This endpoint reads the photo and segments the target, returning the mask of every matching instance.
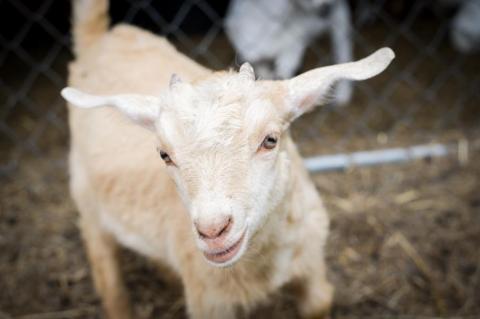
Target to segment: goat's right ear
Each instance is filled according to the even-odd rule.
[[[286,106],[287,120],[291,121],[308,111],[312,110],[315,105],[322,103],[330,88],[338,81],[343,79],[352,80],[364,80],[372,77],[382,72],[388,66],[395,56],[394,52],[389,48],[381,48],[367,57],[357,61],[334,65],[318,68],[302,74],[292,79],[280,82],[286,87],[287,97]]]
[[[118,109],[136,123],[148,129],[153,130],[155,129],[155,121],[158,117],[161,107],[161,99],[153,96],[129,94],[102,96],[88,94],[73,88],[68,87],[61,90],[61,95],[70,103],[75,106],[82,108],[90,108],[106,106],[111,106]]]

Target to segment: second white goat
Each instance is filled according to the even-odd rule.
[[[350,9],[346,0],[232,0],[226,19],[226,31],[241,59],[252,63],[259,76],[264,79],[283,79],[292,77],[300,68],[305,51],[312,41],[326,32],[331,36],[333,59],[336,64],[352,61],[352,50]],[[352,84],[347,81],[340,81],[334,92],[334,101],[342,106],[350,101],[352,93]]]

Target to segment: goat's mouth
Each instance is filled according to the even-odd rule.
[[[210,253],[211,252],[202,252],[207,260],[212,263],[216,266],[228,266],[234,263],[238,258],[235,257],[240,257],[240,252],[244,246],[246,234],[246,230],[242,235],[237,241],[227,248],[223,250]]]

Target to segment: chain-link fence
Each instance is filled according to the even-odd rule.
[[[327,104],[304,116],[293,125],[292,134],[304,156],[336,155],[326,169],[349,166],[353,158],[365,163],[407,160],[416,154],[420,157],[446,155],[464,162],[476,156],[480,138],[480,65],[478,53],[461,53],[452,40],[452,28],[465,1],[362,0],[348,2],[351,24],[349,39],[356,60],[381,47],[389,45],[396,53],[396,59],[384,73],[370,80],[354,84],[354,94],[346,105]],[[71,212],[72,207],[64,208],[55,192],[65,196],[68,132],[65,103],[58,93],[66,85],[67,65],[71,59],[69,28],[70,10],[69,1],[34,1],[0,0],[0,176],[4,182],[1,196],[18,196],[20,202],[7,203],[2,197],[4,217],[0,218],[0,247],[16,249],[6,239],[22,210],[31,212],[39,207],[28,207],[27,202],[48,201],[48,205],[59,205],[47,210]],[[419,298],[412,310],[428,314],[477,314],[480,282],[477,257],[448,263],[459,275],[441,267],[428,274],[425,264],[435,265],[435,257],[422,259],[421,252],[436,252],[435,248],[425,246],[418,254],[407,240],[418,240],[426,245],[434,241],[408,233],[389,236],[384,233],[387,224],[418,230],[416,225],[408,224],[396,215],[390,221],[378,214],[360,220],[371,227],[367,235],[360,229],[358,237],[350,237],[349,247],[337,247],[342,259],[331,258],[333,265],[366,266],[358,271],[383,278],[379,271],[371,269],[370,264],[384,261],[379,241],[403,249],[413,264],[398,271],[405,280],[389,279],[370,282],[370,290],[363,290],[369,283],[353,281],[347,273],[336,272],[336,276],[359,295],[349,299],[359,312],[371,306],[383,313],[394,313],[410,295]],[[445,225],[466,229],[464,234],[437,239],[451,250],[437,258],[444,260],[466,251],[466,245],[479,243],[478,231],[478,197],[474,192],[477,182],[478,166],[457,174],[463,178],[458,181],[442,163],[428,161],[429,169],[421,162],[418,167],[399,172],[378,167],[372,175],[332,176],[332,185],[318,179],[317,186],[327,197],[327,206],[346,213],[344,219],[353,224],[361,224],[352,213],[359,209],[388,211],[412,213],[429,209],[438,212],[439,224],[429,230],[430,235]],[[224,29],[229,2],[218,0],[155,1],[151,0],[111,0],[112,22],[128,21],[167,37],[181,51],[196,61],[214,69],[237,67],[244,58],[236,52]],[[334,63],[335,47],[326,31],[308,41],[298,72]],[[72,290],[77,282],[83,282],[81,263],[54,254],[58,240],[50,245],[57,262],[77,270],[70,277],[53,280],[56,289]],[[370,263],[365,264],[355,251],[359,238],[369,244],[367,251],[372,252]],[[71,235],[70,219],[61,230],[71,250],[78,249],[78,235]],[[310,8],[321,20],[329,13],[320,1],[297,0],[300,4],[320,6]],[[9,271],[18,270],[17,251],[0,256],[0,265],[12,265]],[[53,233],[49,219],[58,221],[56,213],[34,225]],[[448,223],[451,211],[464,211],[462,222]],[[363,188],[376,193],[384,202],[374,196],[346,195]],[[396,154],[377,152],[348,156],[355,152],[393,149]],[[336,232],[347,226],[334,218],[334,239]],[[78,293],[81,303],[93,304],[86,294]],[[22,303],[21,295],[7,300],[18,306]],[[416,266],[421,278],[404,270]],[[426,287],[433,287],[431,300],[425,297]],[[67,309],[60,299],[53,309]],[[419,150],[410,148],[420,145],[435,146]],[[449,199],[445,207],[438,206],[443,198]],[[389,258],[400,258],[387,252],[385,266]],[[417,224],[430,225],[418,216]],[[18,280],[4,285],[13,289]],[[342,235],[353,236],[349,227]],[[390,185],[399,181],[403,184],[396,188]],[[53,179],[54,174],[61,174],[60,181]],[[45,258],[33,255],[25,259]],[[389,275],[399,269],[389,268]],[[457,299],[449,297],[453,290]],[[432,173],[432,164],[439,173]],[[56,266],[49,265],[50,274]],[[435,181],[427,185],[426,180]]]
[[[364,150],[389,146],[407,146],[441,140],[451,142],[451,139],[470,138],[478,121],[478,109],[477,105],[479,81],[478,55],[467,55],[457,52],[450,43],[449,36],[459,4],[455,7],[441,2],[419,1],[378,2],[359,1],[351,8],[352,24],[352,44],[356,57],[361,57],[382,46],[391,46],[397,53],[397,58],[387,72],[376,79],[355,85],[355,96],[346,106],[319,109],[295,126],[294,131],[307,155]],[[56,144],[65,145],[66,129],[64,103],[57,92],[65,85],[66,63],[73,58],[69,53],[68,18],[68,4],[48,1],[33,5],[17,1],[2,1],[2,11],[13,16],[5,17],[1,39],[1,90],[2,108],[0,116],[0,131],[2,135],[2,155],[0,159],[0,171],[3,175],[12,173],[23,156],[38,155]],[[215,69],[221,69],[238,65],[239,59],[222,29],[227,4],[193,0],[180,2],[175,5],[158,5],[153,1],[137,1],[113,2],[114,21],[129,21],[166,36],[190,57]],[[333,63],[328,37],[324,34],[310,42],[301,64],[303,70]],[[272,10],[259,6],[258,10]],[[259,43],[269,39],[262,38]]]

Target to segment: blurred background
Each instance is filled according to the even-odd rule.
[[[355,84],[341,83],[333,90],[327,104],[301,118],[292,126],[292,133],[304,157],[320,157],[322,166],[308,166],[320,171],[312,176],[333,220],[327,250],[329,277],[337,288],[332,318],[480,318],[480,1],[476,0],[371,0],[274,0],[209,0],[156,1],[150,0],[111,0],[112,23],[129,22],[166,37],[182,52],[198,62],[214,69],[235,68],[246,59],[254,65],[260,78],[284,78],[315,67],[360,58],[385,45],[396,51],[396,59],[386,71],[374,79]],[[76,211],[69,197],[67,169],[68,129],[65,104],[58,92],[66,85],[67,65],[73,59],[69,33],[70,1],[50,0],[38,1],[0,0],[0,318],[97,318],[101,316],[99,302],[95,295],[76,222]],[[181,287],[148,261],[125,251],[123,266],[139,318],[185,318]],[[270,304],[262,306],[252,317],[295,318],[297,314],[291,293],[287,291],[274,296]],[[361,166],[351,154],[373,150],[374,166]],[[332,163],[330,155],[346,156],[342,165]],[[399,158],[391,159],[384,150],[396,149]]]

